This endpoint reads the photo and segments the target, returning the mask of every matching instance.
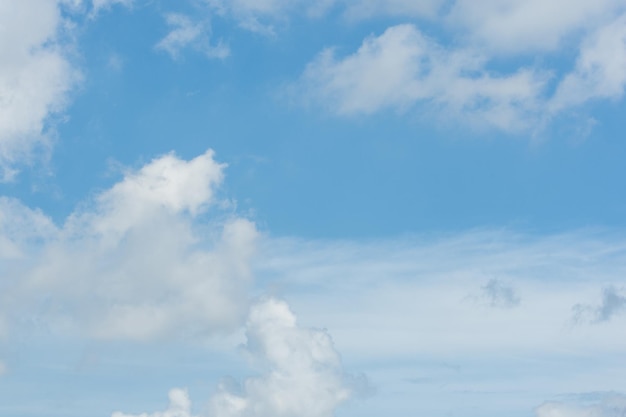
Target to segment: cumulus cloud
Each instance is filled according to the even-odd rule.
[[[121,181],[96,196],[73,213],[62,226],[56,226],[40,212],[28,209],[13,200],[5,200],[1,206],[3,258],[14,260],[7,264],[9,288],[2,296],[2,307],[16,319],[34,316],[51,328],[60,327],[96,338],[146,340],[174,337],[205,337],[220,331],[230,331],[240,326],[246,314],[250,279],[249,262],[254,253],[257,234],[254,224],[248,220],[224,213],[213,219],[208,212],[216,202],[215,192],[222,181],[224,165],[214,161],[212,150],[187,162],[171,154],[154,159],[139,170],[129,170]]]
[[[552,402],[546,403],[537,408],[535,412],[536,417],[621,417],[626,415],[626,396],[615,394],[607,396],[601,401],[592,404],[569,404],[558,402]]]
[[[367,37],[356,53],[338,59],[332,49],[325,50],[308,66],[300,81],[301,94],[341,115],[368,114],[388,108],[404,110],[420,105],[421,112],[436,110],[438,115],[456,115],[471,123],[485,124],[507,130],[518,130],[528,128],[537,118],[539,99],[546,82],[546,75],[531,69],[520,69],[507,75],[494,75],[485,69],[486,61],[483,56],[464,50],[449,50],[425,36],[414,25],[400,25],[389,28],[382,35]]]
[[[610,286],[603,290],[601,305],[596,306],[584,304],[576,304],[572,309],[574,313],[574,322],[578,323],[585,322],[596,323],[607,322],[626,309],[626,295],[623,295],[616,287]]]
[[[339,356],[329,335],[325,331],[298,327],[296,318],[285,302],[269,299],[253,306],[247,324],[247,350],[258,363],[266,366],[268,370],[264,375],[247,379],[243,385],[242,393],[233,393],[224,388],[212,399],[213,417],[331,417],[338,406],[351,397],[352,389],[342,369]]]
[[[298,325],[295,316],[285,302],[274,299],[267,299],[252,305],[246,325],[247,343],[244,348],[255,364],[265,371],[262,375],[245,379],[239,392],[233,392],[222,384],[211,400],[210,417],[332,417],[338,406],[350,398],[355,390],[351,378],[343,371],[340,358],[329,335],[323,330],[303,328]],[[191,417],[189,400],[184,390],[175,389],[170,392],[170,405],[167,411],[150,414],[131,415],[115,412],[111,417]]]
[[[186,48],[191,48],[201,53],[210,58],[218,58],[222,59],[226,57],[230,54],[229,48],[220,40],[216,45],[212,45],[210,41],[210,26],[204,22],[195,22],[189,17],[185,15],[177,13],[170,13],[165,15],[166,22],[171,30],[168,34],[155,45],[156,50],[161,50],[169,54],[173,59],[177,59],[180,55],[181,51]]]
[[[61,13],[60,8],[64,1],[34,0],[23,1],[4,1],[0,3],[0,60],[3,64],[0,69],[0,176],[5,180],[11,179],[16,173],[16,166],[31,159],[36,150],[45,150],[50,144],[52,118],[62,113],[67,106],[69,94],[80,78],[79,72],[71,63],[68,57],[68,44],[63,40],[66,22]]]

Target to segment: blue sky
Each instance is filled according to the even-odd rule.
[[[623,128],[626,78],[626,2],[615,0],[418,0],[26,0],[0,0],[0,272],[0,416],[201,417],[304,417],[445,416],[614,417],[626,412],[623,326],[626,322],[626,202]]]

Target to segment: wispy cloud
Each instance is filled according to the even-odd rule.
[[[495,231],[478,231],[440,238],[421,238],[371,242],[336,242],[276,241],[266,248],[258,274],[263,282],[288,296],[288,300],[314,322],[332,323],[331,330],[341,350],[346,354],[358,357],[387,358],[417,355],[458,356],[495,354],[499,352],[546,355],[562,349],[575,355],[577,351],[618,352],[626,346],[626,339],[616,330],[622,321],[616,320],[607,326],[570,327],[572,307],[602,287],[621,282],[626,268],[626,241],[616,236],[580,232],[561,236],[535,237]],[[484,308],[489,305],[514,308]],[[328,306],[320,311],[319,305]]]
[[[211,34],[210,27],[207,23],[194,21],[189,17],[185,15],[176,13],[169,13],[165,17],[167,24],[171,30],[168,34],[155,45],[155,49],[164,51],[170,55],[173,59],[179,58],[182,50],[189,48],[201,53],[210,58],[215,58],[222,59],[227,57],[230,53],[229,47],[220,40],[216,45],[211,44],[210,35]]]

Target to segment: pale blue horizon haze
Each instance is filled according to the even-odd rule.
[[[626,3],[622,0],[31,0],[0,0],[0,416],[23,417],[617,417],[626,414],[626,191],[626,138]]]

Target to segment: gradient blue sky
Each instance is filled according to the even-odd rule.
[[[626,413],[625,361],[626,277],[626,142],[623,138],[626,76],[626,2],[619,0],[183,0],[0,0],[0,272],[0,416],[285,417],[455,416],[612,417]]]

